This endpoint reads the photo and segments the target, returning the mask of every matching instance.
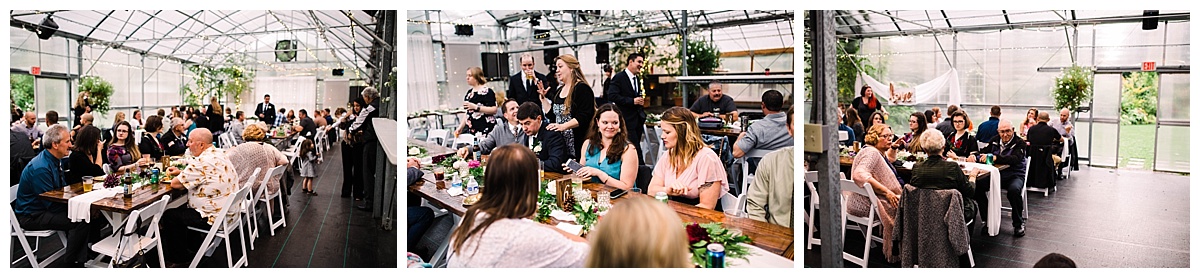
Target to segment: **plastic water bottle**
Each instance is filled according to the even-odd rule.
[[[453,179],[451,185],[452,188],[457,188],[461,190],[463,185],[462,181],[459,175],[455,174],[457,175],[453,175]]]
[[[467,185],[466,190],[468,196],[478,194],[479,189],[479,185],[476,179],[475,178],[471,178]]]

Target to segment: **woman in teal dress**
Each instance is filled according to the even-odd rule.
[[[600,106],[592,120],[590,131],[581,148],[583,155],[581,156],[583,167],[577,173],[584,177],[589,177],[595,182],[622,189],[629,190],[634,187],[638,169],[638,162],[636,150],[628,139],[626,125],[619,110],[615,105],[610,103]]]

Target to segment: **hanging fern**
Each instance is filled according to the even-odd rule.
[[[110,99],[113,92],[113,85],[98,76],[85,76],[80,79],[79,91],[84,92],[89,92],[89,101],[94,113],[107,114],[110,108]]]

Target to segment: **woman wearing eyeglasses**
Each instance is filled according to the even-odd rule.
[[[977,140],[974,135],[967,129],[972,126],[969,118],[963,111],[956,111],[952,116],[952,123],[956,131],[953,134],[947,135],[946,140],[945,154],[948,159],[957,159],[960,157],[966,157],[973,153],[978,152],[978,147]]]
[[[134,141],[133,130],[131,126],[128,122],[120,121],[114,129],[115,136],[107,142],[104,154],[104,162],[110,165],[115,173],[123,173],[128,170],[147,164],[150,158],[143,158]]]

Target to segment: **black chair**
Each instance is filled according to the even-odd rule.
[[[649,183],[650,183],[653,176],[653,168],[648,165],[639,165],[638,170],[635,187],[640,189],[641,192],[645,194],[650,194],[647,192]]]
[[[1044,196],[1048,196],[1049,191],[1055,191],[1057,179],[1053,162],[1052,155],[1055,154],[1055,146],[1049,145],[1031,145],[1029,149],[1029,160],[1027,180],[1027,191],[1043,192]]]

